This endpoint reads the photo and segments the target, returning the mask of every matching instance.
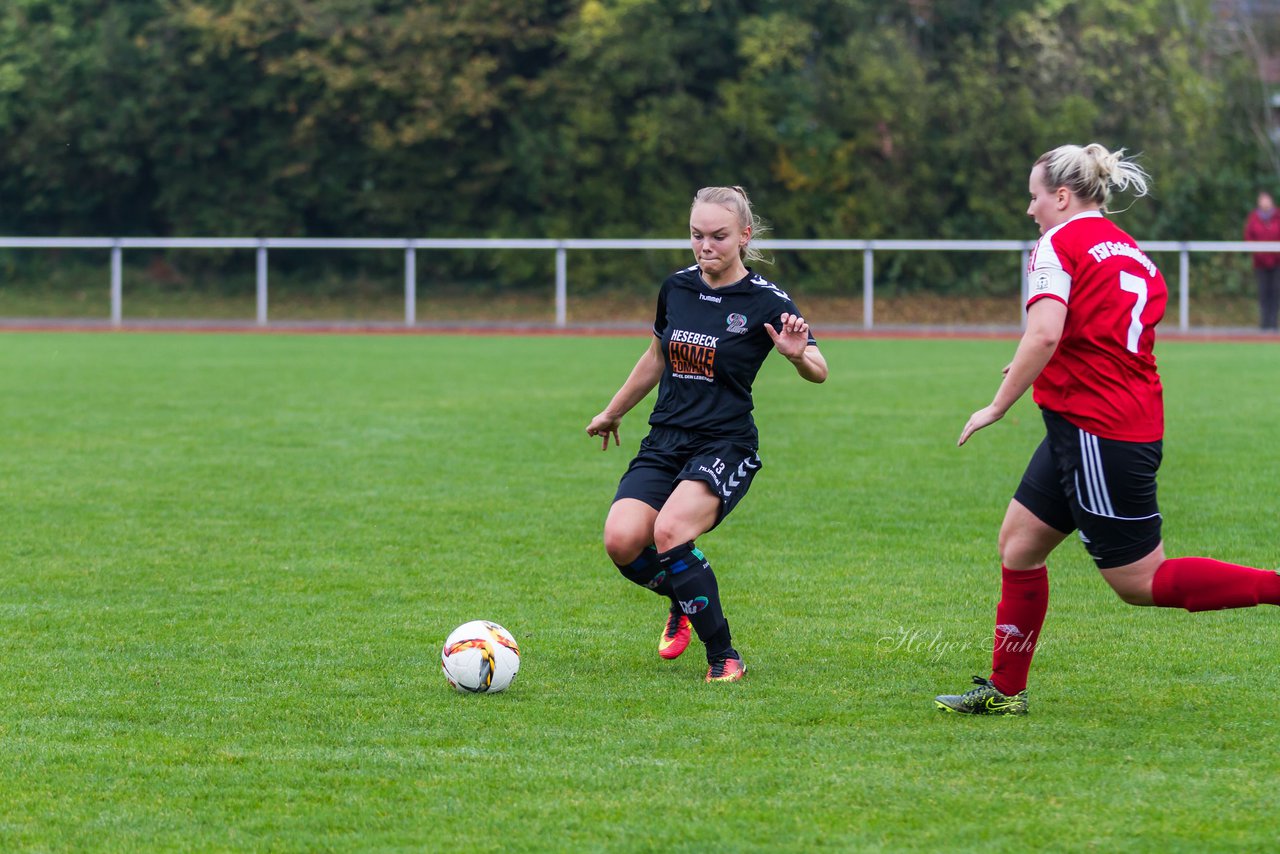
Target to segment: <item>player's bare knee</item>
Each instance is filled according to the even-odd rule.
[[[1127,604],[1140,607],[1151,606],[1154,604],[1153,598],[1149,587],[1145,590],[1137,587],[1121,586],[1112,585],[1112,588],[1118,597]]]
[[[1008,566],[1011,558],[1011,537],[1002,529],[998,539],[998,552],[1001,562],[1004,566]]]
[[[655,527],[654,538],[654,544],[659,553],[665,552],[688,541],[687,539],[681,539],[670,529],[663,529],[660,527]]]
[[[1103,576],[1118,597],[1125,603],[1136,606],[1150,606],[1154,604],[1152,589],[1153,573],[1140,565],[1130,565],[1128,566],[1101,570]]]
[[[1101,569],[1104,578],[1122,601],[1135,606],[1154,606],[1153,586],[1155,573],[1165,558],[1162,543],[1147,556],[1133,563],[1118,567]]]
[[[653,535],[655,548],[660,552],[664,552],[681,545],[694,539],[693,533],[683,520],[676,518],[665,518],[660,515],[655,524]]]
[[[1015,570],[1033,569],[1044,564],[1038,553],[1033,554],[1025,537],[1021,537],[1016,533],[1007,534],[1002,530],[998,543],[998,550],[1002,565],[1007,568]]]
[[[612,526],[606,525],[603,536],[604,546],[609,557],[615,564],[626,565],[634,561],[650,542],[645,533],[625,526]]]

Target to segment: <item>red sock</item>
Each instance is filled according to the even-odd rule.
[[[1155,605],[1162,607],[1180,607],[1192,612],[1249,607],[1261,604],[1280,605],[1280,576],[1275,572],[1231,564],[1203,557],[1184,557],[1166,560],[1157,568],[1152,581],[1152,595]]]
[[[1024,571],[1014,571],[1002,566],[1002,596],[997,608],[993,653],[993,669],[991,680],[1002,693],[1009,695],[1017,694],[1026,688],[1028,673],[1046,614],[1049,594],[1047,567]]]

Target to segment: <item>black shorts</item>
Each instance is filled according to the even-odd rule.
[[[1077,427],[1055,412],[1042,410],[1048,434],[1031,458],[1014,498],[1045,523],[1065,534],[1077,529],[1088,552],[1101,570],[1130,564],[1150,554],[1161,541],[1162,518],[1157,503],[1156,475],[1162,458],[1162,441],[1143,443],[1119,441],[1099,437]]]
[[[763,466],[755,449],[741,444],[709,438],[700,434],[674,427],[654,427],[641,443],[639,451],[622,477],[614,499],[631,498],[642,501],[655,509],[660,510],[681,480],[702,480],[721,500],[714,528],[727,516],[746,493],[755,474]]]

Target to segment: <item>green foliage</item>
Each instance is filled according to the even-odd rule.
[[[33,234],[551,236],[672,236],[682,234],[692,191],[709,184],[744,184],[779,237],[1005,238],[1034,236],[1023,214],[1027,163],[1061,142],[1098,141],[1139,154],[1155,178],[1155,194],[1123,214],[1122,223],[1146,239],[1234,238],[1255,187],[1275,180],[1280,161],[1269,133],[1255,55],[1277,36],[1264,20],[1250,30],[1205,0],[1072,0],[932,3],[915,0],[477,0],[424,3],[410,0],[14,0],[0,9],[0,232]],[[881,270],[888,288],[977,292],[1005,276],[992,259],[934,255],[908,267],[890,259]],[[667,263],[613,256],[574,277],[584,288],[651,287]],[[481,283],[496,276],[541,286],[541,265],[473,256],[459,269],[424,266],[423,275]],[[778,269],[808,289],[831,289],[857,273],[850,258],[815,254]]]

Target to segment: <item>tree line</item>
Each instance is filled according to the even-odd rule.
[[[1135,153],[1154,177],[1154,196],[1123,213],[1125,227],[1146,239],[1235,239],[1256,189],[1277,184],[1269,101],[1257,68],[1268,28],[1208,0],[292,0],[6,0],[0,23],[0,233],[15,235],[667,237],[683,235],[693,190],[709,184],[743,184],[779,238],[1028,238],[1026,176],[1033,157],[1059,143],[1097,141]],[[971,288],[975,284],[941,258],[935,271]],[[810,275],[846,261],[813,258],[804,262]],[[619,261],[601,265],[604,280],[624,273]]]

